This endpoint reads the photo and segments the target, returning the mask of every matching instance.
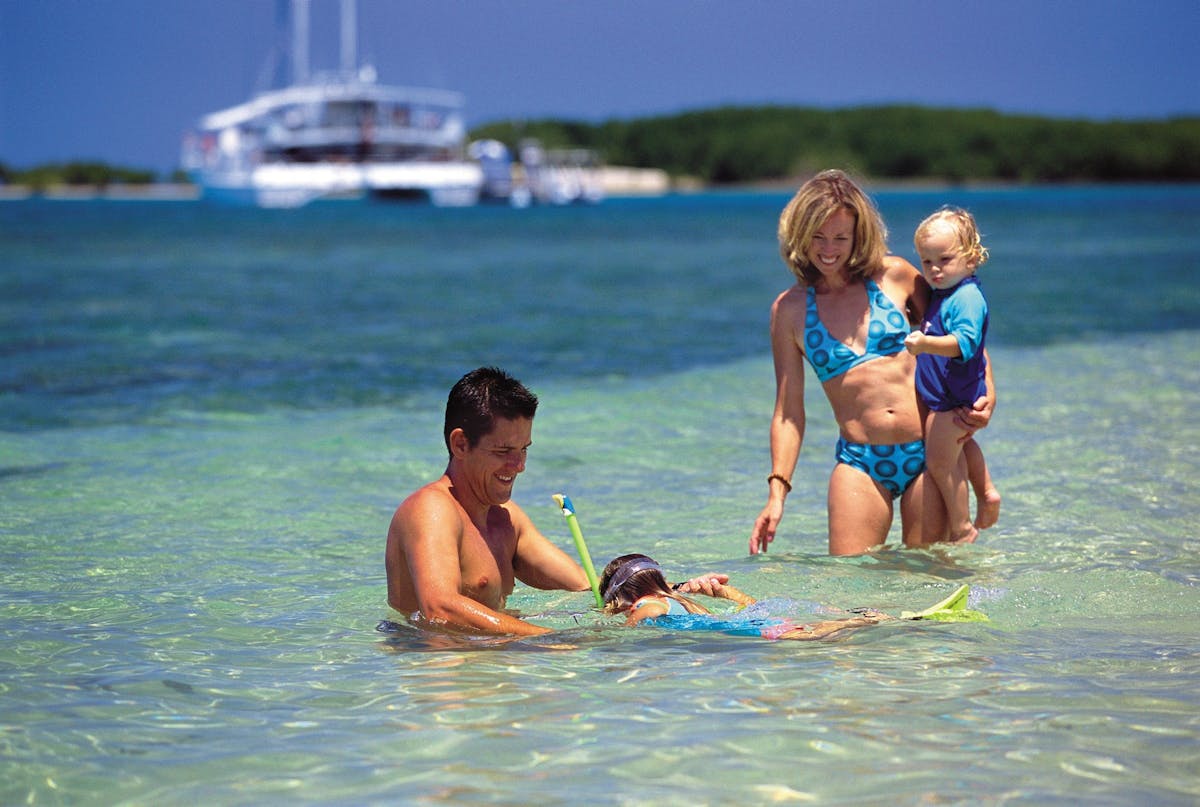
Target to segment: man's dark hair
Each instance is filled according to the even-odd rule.
[[[496,418],[514,420],[523,418],[533,420],[539,399],[522,384],[503,370],[493,367],[481,367],[464,375],[449,392],[445,414],[444,437],[448,452],[450,448],[450,433],[457,428],[462,428],[470,447],[475,447],[481,439],[493,430]]]

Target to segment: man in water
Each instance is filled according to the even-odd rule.
[[[538,589],[587,590],[590,584],[582,568],[538,531],[526,514],[511,499],[515,479],[524,469],[538,400],[535,395],[501,369],[483,367],[466,374],[451,389],[446,406],[444,436],[450,459],[444,475],[411,494],[396,510],[389,528],[385,556],[389,605],[417,624],[445,625],[480,632],[529,636],[551,631],[502,612],[507,596],[513,591],[515,578]]]

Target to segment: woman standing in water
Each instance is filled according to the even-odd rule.
[[[750,553],[766,551],[778,528],[805,433],[804,359],[810,362],[833,410],[840,434],[828,487],[829,552],[834,555],[860,554],[885,543],[893,518],[894,499],[900,499],[903,544],[912,548],[947,539],[946,508],[936,487],[924,478],[923,416],[914,385],[915,358],[904,349],[904,341],[915,324],[920,323],[929,300],[929,287],[914,266],[900,257],[887,254],[886,228],[874,204],[843,172],[830,169],[804,184],[782,213],[779,224],[780,253],[798,282],[779,296],[772,305],[770,330],[777,388],[770,433],[772,471],[768,478],[769,496],[750,537]],[[986,476],[978,447],[970,439],[963,446],[978,501],[976,523],[981,529],[995,523],[1001,501]],[[957,411],[968,435],[989,422],[995,397],[988,363],[988,395]]]

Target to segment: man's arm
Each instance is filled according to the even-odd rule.
[[[506,506],[510,514],[517,537],[513,568],[514,576],[525,584],[538,589],[551,590],[581,591],[590,589],[590,584],[582,567],[540,532],[520,507],[510,501]]]
[[[686,594],[704,594],[715,598],[728,599],[743,607],[754,604],[757,599],[728,584],[729,575],[721,573],[708,573],[674,585],[673,590]]]
[[[462,517],[452,500],[433,491],[425,490],[415,495],[398,509],[391,525],[392,539],[397,540],[406,560],[416,603],[422,619],[436,625],[445,625],[483,632],[524,636],[545,634],[551,630],[499,612],[463,594],[460,551],[463,528]]]

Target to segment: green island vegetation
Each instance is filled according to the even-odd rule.
[[[835,109],[778,106],[724,107],[662,116],[592,123],[556,119],[497,121],[473,128],[469,139],[496,138],[516,152],[522,139],[537,139],[548,149],[590,149],[609,165],[662,169],[672,176],[714,185],[767,183],[789,180],[835,165],[874,179],[946,181],[996,181],[1025,183],[1066,182],[1200,181],[1200,117],[1137,121],[1094,121],[1005,114],[985,109],[949,109],[896,105]],[[159,181],[154,171],[109,166],[98,162],[67,162],[17,170],[0,163],[0,184],[21,185],[38,192],[57,186],[143,185]],[[186,175],[177,169],[165,181],[187,183]]]
[[[154,183],[157,177],[154,171],[111,166],[100,162],[68,162],[43,164],[27,170],[14,170],[0,163],[0,182],[25,186],[38,191],[55,186],[88,186],[105,187],[118,184],[141,185]]]
[[[904,180],[1051,182],[1190,181],[1200,179],[1200,117],[1150,121],[1093,121],[1004,114],[984,109],[942,109],[913,106],[884,106],[840,109],[764,106],[718,108],[664,116],[594,124],[554,120],[496,122],[473,130],[471,138],[495,138],[512,147],[525,138],[537,138],[547,148],[585,148],[595,150],[607,164],[662,169],[674,177],[690,176],[709,184],[762,183],[810,174],[827,167],[843,167],[872,178]]]

